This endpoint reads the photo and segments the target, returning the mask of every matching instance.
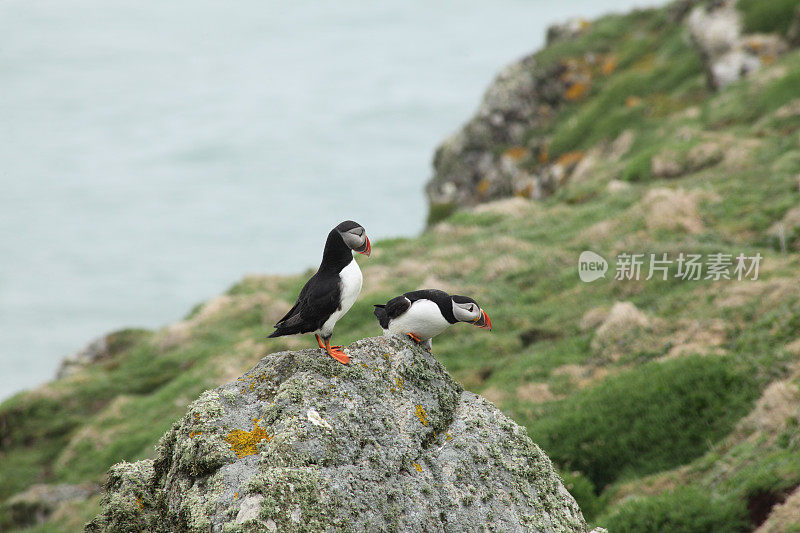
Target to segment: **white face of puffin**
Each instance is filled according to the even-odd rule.
[[[481,309],[474,303],[470,302],[462,303],[457,303],[454,299],[452,303],[453,309],[453,313],[456,319],[463,322],[471,322],[477,320],[481,315]]]
[[[355,227],[345,231],[339,230],[339,232],[347,246],[351,249],[359,253],[369,256],[371,252],[371,245],[367,236],[364,228],[360,226]]]
[[[475,301],[470,298],[461,296],[452,296],[452,308],[454,316],[458,321],[471,323],[482,328],[491,330],[491,322],[488,316],[477,304]]]

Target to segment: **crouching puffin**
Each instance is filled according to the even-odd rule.
[[[434,289],[425,289],[405,293],[388,301],[385,305],[375,305],[374,313],[385,333],[406,335],[431,350],[431,339],[453,324],[460,322],[470,323],[478,327],[491,330],[492,326],[490,318],[473,299],[465,296],[451,295],[443,291]]]
[[[371,244],[363,227],[356,222],[347,220],[341,223],[328,234],[321,263],[317,271],[302,288],[295,304],[275,326],[276,330],[268,338],[313,332],[320,347],[328,354],[342,364],[349,364],[349,358],[342,350],[342,346],[330,346],[330,340],[334,325],[351,307],[359,295],[362,285],[362,273],[352,254],[353,251],[369,256],[371,252]]]

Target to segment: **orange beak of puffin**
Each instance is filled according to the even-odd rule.
[[[485,312],[486,311],[481,310],[481,316],[474,323],[474,325],[483,329],[487,329],[491,331],[492,327],[491,321],[489,317]]]
[[[357,252],[365,255],[370,256],[371,252],[371,244],[368,237],[365,237],[365,244],[360,248],[362,249],[356,249]]]

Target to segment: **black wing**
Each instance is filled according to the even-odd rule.
[[[404,296],[409,299],[412,303],[421,299],[426,299],[438,303],[436,304],[449,302],[451,297],[448,293],[437,289],[423,289],[405,293]]]
[[[384,329],[388,329],[390,320],[398,317],[405,313],[411,305],[411,302],[403,295],[402,295],[388,301],[385,305],[378,304],[374,305],[374,313],[380,325]]]
[[[391,320],[400,316],[406,312],[410,308],[412,301],[403,294],[388,301],[385,307],[385,311],[387,318]]]
[[[321,276],[317,272],[302,288],[295,304],[275,326],[276,330],[268,337],[274,337],[314,331],[320,328],[324,323],[340,306],[341,290],[339,276]]]
[[[449,307],[450,295],[443,291],[435,289],[422,289],[424,290],[411,291],[390,300],[384,305],[375,305],[374,313],[383,329],[388,329],[390,321],[404,314],[411,306],[415,302],[422,299],[430,300],[437,304],[445,315]]]

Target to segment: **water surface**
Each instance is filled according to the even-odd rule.
[[[426,211],[423,189],[435,145],[472,114],[485,87],[502,66],[542,45],[547,24],[575,15],[589,16],[652,2],[632,0],[516,0],[443,2],[342,0],[333,2],[243,0],[239,2],[124,0],[4,0],[0,5],[0,384],[0,398],[51,378],[61,358],[104,332],[128,326],[155,328],[180,318],[195,304],[219,293],[248,272],[289,273],[317,265],[326,233],[340,220],[351,218],[363,223],[372,238],[415,235],[423,228]]]

